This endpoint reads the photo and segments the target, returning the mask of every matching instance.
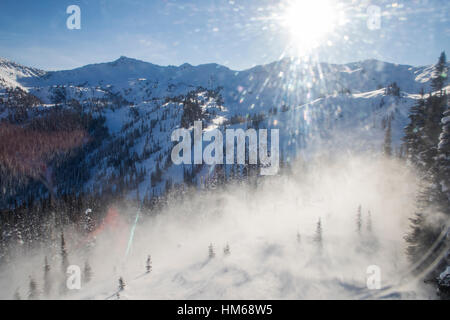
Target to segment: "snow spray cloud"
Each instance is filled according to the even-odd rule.
[[[258,129],[259,135],[255,129],[250,128],[245,131],[242,129],[226,129],[226,164],[245,164],[246,138],[248,138],[248,164],[258,164],[258,155],[261,166],[261,175],[274,175],[278,173],[279,167],[279,129],[271,129],[270,152],[268,154],[268,142],[267,129]],[[193,145],[194,152],[193,163],[198,165],[204,163],[208,165],[223,164],[224,160],[223,151],[224,149],[222,132],[216,128],[205,131],[202,138],[202,134],[203,130],[201,121],[195,121],[193,131],[194,140]],[[170,140],[178,142],[181,138],[181,141],[173,147],[171,154],[172,161],[175,165],[186,164],[192,164],[192,158],[191,154],[192,142],[191,135],[189,130],[184,128],[180,128],[173,131]],[[212,141],[203,149],[203,141]]]
[[[115,299],[120,277],[127,286],[120,293],[120,299],[307,299],[338,298],[347,299],[373,297],[420,298],[429,295],[413,277],[399,283],[401,272],[408,266],[403,237],[408,230],[409,218],[414,211],[414,201],[417,190],[417,179],[413,172],[396,161],[370,156],[345,156],[328,159],[322,155],[306,163],[293,163],[290,174],[259,178],[257,186],[239,181],[210,191],[184,191],[184,196],[179,198],[180,192],[168,196],[168,204],[159,215],[149,215],[144,212],[135,229],[134,241],[125,262],[117,232],[101,233],[96,237],[95,245],[88,250],[74,250],[71,244],[76,236],[69,229],[65,231],[69,264],[83,266],[88,259],[92,272],[91,282],[85,283],[83,269],[81,290],[69,290],[63,298],[80,299]],[[30,274],[39,288],[43,288],[42,271],[45,249],[16,259],[12,267],[0,271],[0,298],[11,298],[18,289],[23,298],[27,291]],[[128,222],[125,232],[129,232],[137,208],[117,211]],[[60,267],[58,249],[50,261],[52,273]],[[151,255],[152,270],[149,275],[146,270],[147,255]],[[49,298],[60,298],[57,289],[52,289]],[[383,289],[394,283],[387,296]]]

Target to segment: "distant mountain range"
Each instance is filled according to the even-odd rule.
[[[280,129],[280,142],[283,161],[289,161],[298,157],[307,158],[315,151],[326,149],[381,152],[383,138],[388,121],[392,122],[393,149],[398,152],[409,110],[419,96],[420,90],[429,91],[432,66],[413,67],[374,60],[343,64],[312,63],[290,58],[242,71],[235,71],[217,64],[169,66],[165,67],[126,57],[122,57],[112,62],[93,64],[71,70],[45,71],[26,67],[0,58],[0,97],[5,101],[12,99],[10,89],[18,87],[41,101],[32,107],[37,110],[43,110],[58,104],[72,109],[76,100],[85,112],[103,119],[109,135],[81,159],[83,170],[88,172],[80,187],[83,191],[124,189],[132,197],[138,188],[140,194],[150,198],[163,193],[168,187],[188,180],[196,185],[208,179],[215,171],[205,166],[199,169],[174,166],[170,161],[170,152],[173,145],[170,139],[171,132],[181,125],[184,109],[183,99],[191,95],[201,108],[208,126],[222,128],[226,126],[245,129],[252,126]],[[2,106],[0,110],[0,119],[10,117],[15,112],[14,108]],[[242,175],[242,169],[225,168],[226,176],[236,171]],[[69,187],[71,181],[65,181],[64,188],[60,186],[59,191]],[[38,113],[30,112],[30,117],[36,117]]]
[[[264,107],[264,103],[293,105],[307,102],[320,96],[332,94],[348,89],[357,93],[372,91],[388,86],[391,82],[397,82],[403,92],[416,93],[421,89],[429,90],[431,66],[419,67],[400,65],[374,60],[369,60],[341,65],[321,63],[313,64],[295,59],[287,58],[270,64],[259,66],[243,71],[235,71],[216,64],[208,64],[196,66],[185,64],[178,67],[172,66],[163,67],[123,56],[112,62],[93,64],[71,70],[55,71],[48,72],[23,66],[0,58],[0,80],[4,87],[18,85],[29,89],[31,93],[37,94],[45,88],[58,85],[73,86],[77,88],[95,87],[104,88],[127,95],[131,101],[138,103],[141,99],[158,98],[180,94],[200,86],[209,89],[222,87],[226,104],[248,107],[252,105]],[[43,99],[45,95],[40,94]]]

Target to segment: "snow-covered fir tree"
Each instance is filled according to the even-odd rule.
[[[448,154],[448,95],[442,90],[447,80],[447,72],[445,62],[445,53],[442,53],[434,69],[432,83],[435,94],[430,94],[427,99],[421,99],[417,108],[412,110],[411,122],[405,129],[405,142],[408,147],[409,159],[416,159],[413,163],[419,168],[424,176],[424,182],[417,201],[417,211],[411,219],[411,230],[405,238],[408,244],[407,251],[410,258],[413,262],[419,261],[426,255],[427,261],[419,267],[420,270],[425,268],[442,254],[442,250],[446,247],[442,234],[448,232],[444,227],[450,216],[450,204],[446,187],[447,186],[449,161]],[[438,274],[443,262],[442,261],[425,276],[434,278]]]
[[[230,247],[228,243],[227,243],[224,248],[223,251],[225,256],[227,256],[231,254]]]
[[[89,263],[90,262],[86,260],[84,265],[84,269],[83,273],[84,277],[83,278],[85,283],[89,283],[91,281],[92,277],[92,269]]]
[[[20,294],[19,289],[16,289],[15,294],[14,292],[13,300],[20,300],[22,299]]]
[[[436,65],[433,71],[433,77],[431,83],[431,85],[434,91],[441,91],[443,88],[448,78],[448,70],[446,56],[445,52],[442,52]]]
[[[214,248],[212,243],[211,243],[208,248],[208,255],[209,259],[211,259],[215,257],[215,253]]]
[[[45,296],[49,296],[50,294],[52,283],[52,281],[50,273],[51,268],[48,262],[48,260],[47,256],[45,256],[44,263],[44,268],[43,266],[44,272],[43,280],[44,282],[43,287],[44,294]]]
[[[320,217],[317,223],[314,237],[314,241],[316,244],[318,249],[321,250],[323,247],[323,237],[322,232],[323,234],[321,218]]]
[[[126,285],[125,284],[125,283],[122,277],[120,277],[118,281],[118,290],[119,292],[124,290]]]
[[[388,157],[392,156],[392,130],[391,126],[392,120],[390,116],[387,122],[387,125],[385,133],[384,143],[383,148],[383,152],[386,157]]]
[[[362,221],[362,209],[361,205],[359,205],[357,210],[356,221],[356,229],[359,235],[360,233],[361,235]]]
[[[151,257],[149,254],[146,261],[146,273],[150,273],[152,270],[152,262]]]
[[[62,270],[63,274],[65,274],[69,265],[67,249],[66,248],[66,244],[64,236],[64,233],[61,233],[60,247],[61,265]]]
[[[29,286],[28,299],[31,300],[35,300],[39,298],[39,293],[36,281],[31,277],[30,276]]]
[[[301,236],[300,232],[297,231],[296,238],[297,243],[300,244],[301,242]]]

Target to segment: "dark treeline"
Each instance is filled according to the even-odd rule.
[[[86,155],[96,148],[108,134],[107,130],[104,126],[105,119],[101,117],[94,117],[90,114],[78,113],[62,108],[55,108],[50,111],[45,110],[30,120],[24,123],[14,123],[3,121],[0,127],[0,187],[2,191],[0,199],[0,209],[15,209],[24,204],[30,206],[36,198],[42,198],[49,197],[52,192],[56,192],[59,196],[81,191],[79,190],[89,177],[88,162],[84,161]]]
[[[404,147],[407,163],[415,167],[421,176],[422,180],[420,193],[417,198],[417,211],[411,219],[411,231],[405,238],[408,244],[407,252],[413,263],[418,263],[417,272],[427,271],[425,280],[436,283],[443,298],[449,298],[450,279],[438,277],[450,265],[449,238],[450,204],[450,111],[448,105],[448,96],[444,89],[447,82],[447,76],[448,70],[444,51],[435,66],[431,86],[433,91],[426,95],[423,91],[419,100],[411,109],[409,116],[410,123],[405,127]],[[431,265],[438,259],[436,267]]]

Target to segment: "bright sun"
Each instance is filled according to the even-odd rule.
[[[303,52],[316,47],[322,43],[326,37],[335,29],[342,19],[342,12],[328,0],[293,0],[287,5],[281,18],[281,24],[289,31],[292,44],[298,50]]]

